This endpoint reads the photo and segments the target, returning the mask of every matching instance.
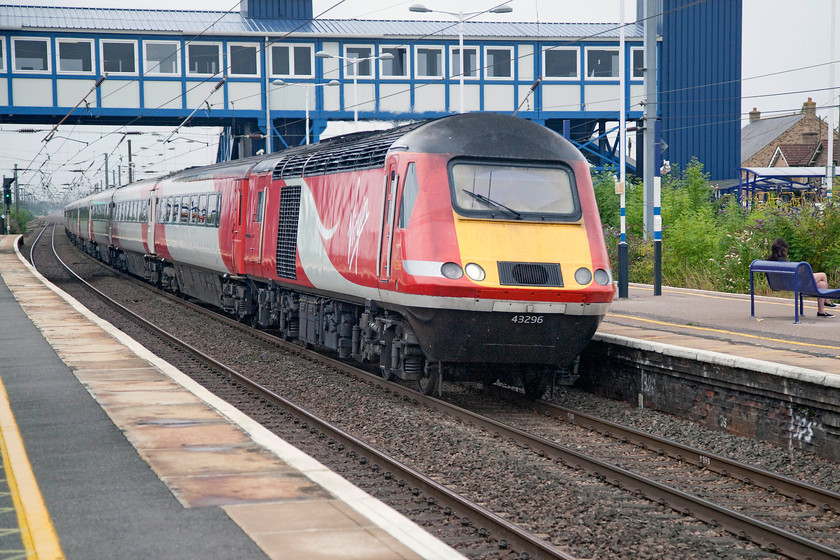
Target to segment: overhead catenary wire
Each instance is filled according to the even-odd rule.
[[[448,78],[452,78],[450,77],[441,77],[441,78],[438,83],[443,82],[445,82]],[[706,0],[701,0],[701,1],[695,2],[687,7],[698,4]],[[272,43],[278,41],[283,39],[281,38],[275,38],[272,42]],[[453,24],[443,28],[444,29],[450,28],[454,26],[456,24]],[[410,45],[415,43],[412,42],[409,42],[404,44]],[[704,85],[702,86],[696,86],[699,87],[708,87],[708,85]],[[130,123],[126,125],[124,125],[125,127],[130,126],[132,125]],[[547,47],[550,48],[555,48],[560,45],[557,45],[553,47]],[[109,136],[111,133],[105,135],[105,137]],[[200,34],[195,36],[199,37],[202,35]],[[54,161],[49,165],[54,165]],[[568,43],[564,43],[564,44],[568,44],[571,42],[566,42]],[[686,7],[684,7],[679,8],[682,9]],[[705,124],[701,126],[707,126]],[[114,132],[118,134],[120,133],[118,132]],[[779,95],[784,95],[782,94],[776,94]],[[288,36],[289,34],[284,35]],[[229,12],[231,11],[233,10],[229,10]],[[769,94],[765,94],[763,95],[767,95]],[[236,100],[232,100],[230,101],[234,101]]]

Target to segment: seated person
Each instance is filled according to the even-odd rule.
[[[789,247],[787,242],[782,238],[777,238],[774,242],[771,248],[771,253],[767,260],[772,261],[788,261],[788,251]],[[824,311],[824,307],[836,307],[836,305],[824,298],[817,298],[818,308],[817,316],[822,317],[833,317],[833,315]],[[828,289],[827,275],[822,272],[813,272],[815,282],[818,288],[823,289]]]

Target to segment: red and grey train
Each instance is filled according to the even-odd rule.
[[[104,261],[167,289],[211,304],[255,326],[279,331],[283,336],[336,351],[340,357],[378,364],[383,377],[416,380],[426,394],[439,390],[441,380],[497,380],[523,384],[529,397],[541,396],[557,368],[571,364],[595,332],[615,293],[587,161],[568,141],[546,127],[515,117],[489,113],[472,113],[415,123],[385,131],[356,133],[263,156],[197,168],[100,192],[69,204],[64,211],[67,234],[81,247]]]

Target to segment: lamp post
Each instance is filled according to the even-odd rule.
[[[358,122],[358,107],[357,88],[358,66],[359,63],[364,61],[383,60],[391,60],[394,58],[392,53],[384,53],[377,56],[361,57],[363,58],[341,56],[332,54],[325,51],[317,51],[315,57],[324,59],[331,58],[345,60],[353,65],[354,116],[354,122]]]
[[[306,87],[305,103],[305,143],[306,145],[310,144],[309,138],[310,118],[310,91],[316,87],[329,86],[339,86],[340,82],[337,80],[332,80],[326,83],[313,84],[309,83],[290,83],[280,79],[275,79],[272,83],[272,85],[279,86],[289,86]]]
[[[409,7],[409,11],[421,13],[440,13],[449,15],[458,18],[459,56],[459,113],[464,113],[464,47],[463,43],[464,27],[464,21],[468,18],[485,13],[494,13],[498,14],[505,13],[511,13],[514,9],[509,6],[501,6],[484,11],[468,12],[451,12],[447,11],[430,9],[421,4],[415,4]]]

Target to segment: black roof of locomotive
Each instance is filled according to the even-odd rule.
[[[555,132],[539,124],[513,116],[495,113],[468,113],[439,118],[407,133],[391,147],[414,152],[455,154],[474,157],[555,161],[578,161],[584,159],[582,155],[571,143]]]
[[[521,118],[495,113],[467,113],[413,123],[385,130],[358,132],[327,139],[315,144],[293,147],[276,153],[186,170],[174,174],[170,179],[186,181],[223,176],[245,178],[249,173],[272,171],[274,180],[383,167],[388,153],[393,150],[421,153],[453,154],[458,156],[518,160],[564,162],[584,160],[583,156],[571,143],[555,132],[543,126]]]

